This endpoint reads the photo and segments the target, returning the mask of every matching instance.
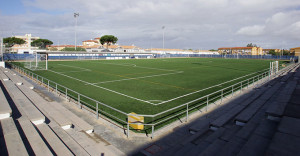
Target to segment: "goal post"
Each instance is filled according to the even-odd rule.
[[[31,54],[25,57],[25,60],[24,67],[31,70],[48,70],[48,54],[46,53],[34,53],[32,54]]]

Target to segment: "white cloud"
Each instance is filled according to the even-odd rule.
[[[162,47],[162,26],[166,25],[165,34],[165,44],[167,48],[184,48],[203,49],[217,48],[223,46],[243,46],[250,42],[258,44],[267,42],[270,47],[274,46],[274,49],[283,38],[290,46],[299,46],[299,35],[292,32],[298,32],[300,17],[299,11],[300,1],[290,0],[191,0],[172,1],[166,0],[86,0],[22,0],[26,9],[29,10],[26,14],[9,16],[10,15],[0,15],[1,22],[0,27],[5,35],[11,35],[11,32],[28,33],[50,39],[56,42],[74,44],[74,20],[73,13],[77,12],[81,13],[78,19],[78,42],[101,35],[110,34],[116,35],[119,39],[119,44],[133,44],[143,47]]]
[[[244,27],[239,30],[238,30],[237,34],[252,36],[256,36],[263,35],[265,27],[266,26],[257,25],[253,25],[255,26],[250,26]]]

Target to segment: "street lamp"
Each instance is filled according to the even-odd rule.
[[[162,26],[163,32],[163,50],[164,48],[164,35],[165,31],[163,30],[165,30],[165,26]]]
[[[75,52],[76,50],[76,41],[77,39],[76,40],[77,35],[76,31],[77,25],[77,18],[79,15],[79,13],[74,13],[75,23]]]

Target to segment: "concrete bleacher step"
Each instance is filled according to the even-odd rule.
[[[4,85],[7,89],[9,94],[12,98],[17,107],[22,109],[23,110],[25,114],[21,114],[23,115],[26,115],[30,121],[36,125],[40,124],[45,122],[45,117],[28,99],[11,81],[6,81],[4,84]]]
[[[280,93],[278,97],[276,97],[276,100],[271,103],[269,107],[268,107],[266,111],[267,117],[268,119],[276,121],[279,121],[283,114],[285,110],[285,108],[288,102],[291,97],[291,95],[296,87],[297,82],[296,81],[292,81],[288,83]]]
[[[209,118],[205,119],[198,120],[194,122],[193,121],[193,125],[189,127],[189,132],[192,133],[192,134],[202,130],[203,129],[208,129],[209,127],[209,125],[212,120]]]
[[[211,156],[215,155],[218,151],[218,149],[221,149],[226,143],[226,141],[219,139],[216,140],[211,144],[203,151],[198,155],[201,156]]]
[[[19,85],[17,86],[23,85],[31,89],[34,89],[34,86],[24,79],[22,78],[16,73],[12,70],[8,71],[10,72],[5,73],[10,79],[11,80],[16,84]]]
[[[234,137],[224,144],[224,146],[220,149],[219,149],[216,155],[228,156],[232,156],[237,155],[240,151],[240,150],[243,146],[245,144],[246,140],[240,138],[235,136],[236,137]]]
[[[53,122],[50,122],[49,125],[51,128],[55,133],[73,153],[74,155],[78,155],[82,156],[86,155],[90,155],[82,146],[77,143],[79,142],[77,142],[65,131],[59,126]]]
[[[31,89],[34,89],[34,85],[29,82],[25,79],[23,75],[19,74],[17,74],[17,72],[13,70],[11,70],[11,73],[16,74],[21,81],[22,81],[25,86]]]
[[[251,151],[255,151],[255,155],[264,155],[265,152],[267,148],[270,143],[273,136],[276,130],[277,125],[279,125],[276,122],[265,119],[262,119],[262,120],[250,137],[243,147],[240,151],[238,155],[250,155],[252,154]]]
[[[265,155],[269,156],[278,155],[290,156],[299,155],[300,153],[299,143],[300,141],[300,137],[279,132],[276,132],[270,144],[265,153]]]
[[[39,110],[49,118],[50,118],[57,122],[60,127],[64,129],[68,129],[72,127],[72,122],[63,114],[58,111],[49,104],[49,102],[44,99],[38,94],[32,90],[24,86],[18,86],[18,87],[35,105],[35,106],[39,108]]]
[[[74,126],[78,127],[82,130],[89,134],[93,132],[94,131],[94,127],[82,119],[66,108],[59,103],[55,102],[49,102],[50,105],[65,116],[67,119],[71,121]]]
[[[73,154],[60,139],[49,127],[47,124],[43,123],[43,124],[36,125],[37,128],[42,135],[45,139],[47,142],[51,147],[57,156],[58,155],[73,155]]]
[[[196,145],[191,143],[189,143],[187,144],[179,150],[174,153],[167,153],[170,154],[174,156],[179,156],[186,155],[186,153],[187,153],[194,148],[196,148]]]
[[[204,149],[203,147],[201,148],[199,144],[203,144],[202,143],[206,136],[208,136],[213,132],[208,130],[201,135],[196,138],[195,139],[194,135],[188,137],[192,137],[194,139],[189,139],[189,142],[184,143],[180,143],[176,145],[170,149],[161,154],[162,155],[176,155],[180,156],[181,155],[185,155],[194,148],[199,148]],[[207,147],[210,143],[208,142],[204,142],[207,143]],[[184,141],[186,141],[185,139]]]
[[[28,153],[22,140],[15,124],[12,118],[7,118],[0,121],[3,134],[3,135],[5,142],[8,155],[17,156],[17,155],[24,156],[28,155]]]
[[[2,90],[0,86],[0,120],[11,117],[12,113],[11,107],[10,106],[5,96],[3,91]]]
[[[23,131],[33,151],[35,155],[39,155],[48,156],[53,155],[52,153],[43,140],[35,128],[29,120],[24,118],[25,117],[22,117],[18,119],[19,124],[20,124]]]
[[[189,143],[196,139],[202,135],[209,130],[210,120],[202,120],[201,122],[197,123],[196,122],[197,126],[193,126],[192,129],[190,127],[189,131],[192,132],[193,135],[190,136],[181,141],[181,144],[184,145]]]
[[[249,140],[244,146],[241,150],[238,155],[241,156],[251,156],[253,155],[253,151],[255,151],[255,155],[258,156],[263,156],[265,152],[265,151],[268,146],[270,142],[270,139],[268,139],[259,135],[254,134],[254,135],[251,136]]]
[[[211,144],[205,141],[202,141],[198,143],[195,148],[192,149],[183,155],[189,155],[193,156],[194,155],[198,155],[206,149],[206,148]]]
[[[278,130],[279,132],[295,136],[300,137],[300,119],[298,118],[296,118],[284,116],[280,122],[279,127],[278,125]]]
[[[266,101],[267,100],[256,99],[258,100],[256,100],[252,103],[244,110],[237,116],[235,118],[235,124],[242,126],[250,120],[254,115],[262,106]]]
[[[285,82],[293,76],[293,73],[290,72],[288,73],[280,79],[281,82]]]
[[[210,113],[208,114],[208,118],[213,119],[211,120],[216,120],[218,118],[222,115],[234,108],[234,107],[238,105],[247,106],[249,104],[256,98],[260,95],[263,90],[259,90],[259,91],[254,92],[256,93],[249,92],[243,95],[239,96],[234,99],[233,98],[230,102],[226,103],[226,106],[220,106],[216,109]]]
[[[101,155],[102,152],[105,155],[123,155],[123,153],[111,145],[106,142],[103,142],[95,137],[95,136],[87,134],[86,132],[77,130],[76,128],[72,129],[69,129],[65,131],[75,140],[91,155]]]
[[[259,135],[270,139],[273,134],[277,124],[276,122],[270,121],[265,119],[265,113],[263,109],[265,106],[259,110],[246,124],[237,131],[233,132],[234,136],[232,138],[228,137],[223,137],[221,138],[227,141],[228,141],[224,146],[223,148],[219,150],[219,155],[237,155],[248,141],[253,134]],[[234,128],[233,130],[230,131],[234,131]]]
[[[215,130],[221,127],[228,122],[235,116],[245,108],[245,106],[238,105],[232,109],[222,116],[221,116],[217,119],[213,121],[210,125],[210,129],[213,130]]]
[[[241,97],[240,98],[240,99],[235,102],[233,100],[233,103],[236,103],[236,107],[231,107],[229,111],[221,115],[215,120],[211,123],[210,128],[213,130],[217,129],[222,126],[237,115],[238,114],[245,108],[258,98],[262,95],[261,94],[265,93],[265,90],[269,89],[265,87],[261,87],[261,88],[253,93],[249,93]]]
[[[23,83],[19,77],[18,79],[18,77],[16,74],[12,74],[10,70],[4,74],[6,74],[6,75],[14,84],[19,85],[23,85]]]
[[[214,155],[218,153],[228,142],[232,140],[232,139],[236,133],[238,131],[242,128],[241,127],[233,124],[229,124],[231,125],[227,125],[218,129],[214,132],[208,136],[204,136],[199,142],[195,141],[194,142],[198,144],[201,148],[201,150],[199,149],[190,150],[192,152],[187,154],[196,154],[197,152],[197,155]]]
[[[0,71],[0,76],[1,80],[6,81],[10,80],[9,79],[4,73],[5,72]]]

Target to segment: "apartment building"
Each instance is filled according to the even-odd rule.
[[[221,54],[232,54],[249,55],[262,55],[266,54],[264,53],[262,48],[260,47],[221,47],[223,48],[218,48],[218,53]]]
[[[295,56],[300,56],[300,47],[295,47],[297,48],[292,48],[290,49],[290,53]]]

